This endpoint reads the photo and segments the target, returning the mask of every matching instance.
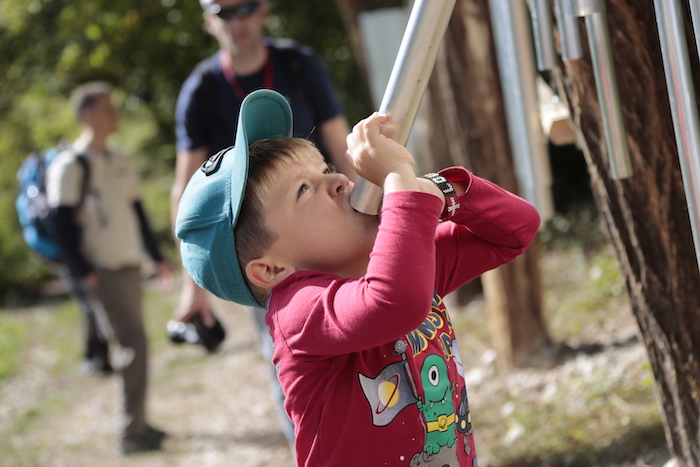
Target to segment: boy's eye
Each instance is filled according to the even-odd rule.
[[[336,167],[332,164],[328,164],[327,168],[324,170],[324,174],[328,174],[337,173]]]
[[[301,185],[298,191],[298,197],[304,194],[308,189],[308,185],[304,184],[302,185]]]

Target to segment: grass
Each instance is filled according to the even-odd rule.
[[[77,353],[76,334],[72,329],[80,329],[80,324],[76,309],[72,303],[67,301],[55,302],[55,313],[51,314],[51,319],[46,320],[44,314],[19,312],[0,310],[0,381],[14,374],[27,359],[31,359],[39,361],[43,367],[54,373],[59,373],[67,369],[68,362],[74,362]],[[39,340],[43,341],[41,348],[52,350],[37,351],[37,344]]]
[[[3,314],[0,314],[0,380],[9,376],[16,371],[20,363],[20,358],[21,352],[17,350],[22,348],[26,338],[26,329],[22,324]]]

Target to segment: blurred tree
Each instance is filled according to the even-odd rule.
[[[202,10],[197,0],[115,1],[101,0],[1,0],[0,6],[0,115],[0,216],[11,221],[0,225],[0,300],[9,292],[35,288],[46,273],[23,244],[13,205],[16,188],[15,173],[22,159],[32,150],[54,146],[62,138],[71,139],[77,135],[77,125],[66,99],[73,87],[90,80],[107,80],[118,88],[122,111],[121,128],[116,141],[135,157],[143,173],[150,204],[155,207],[154,226],[162,239],[171,241],[167,202],[174,163],[174,108],[181,85],[196,63],[216,51],[216,42],[203,29]],[[337,7],[333,2],[310,0],[303,2],[284,2],[272,0],[273,15],[270,19],[270,35],[278,37],[289,37],[314,48],[333,78],[351,124],[370,112],[368,94],[355,64],[351,46],[345,36]]]

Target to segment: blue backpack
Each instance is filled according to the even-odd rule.
[[[60,249],[53,237],[53,231],[46,194],[46,185],[45,180],[47,169],[59,153],[70,147],[65,145],[60,145],[46,150],[33,152],[26,157],[19,169],[17,174],[18,184],[18,193],[15,204],[24,239],[28,246],[44,260],[55,262],[60,260]],[[82,204],[89,182],[89,167],[87,159],[83,153],[75,156],[83,168],[84,173],[81,196],[78,207]]]

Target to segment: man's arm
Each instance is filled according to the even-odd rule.
[[[343,114],[341,114],[324,122],[319,125],[319,130],[325,144],[331,162],[338,171],[346,175],[351,181],[355,180],[357,176],[345,154],[347,149],[346,138],[351,131]]]
[[[215,322],[208,304],[207,292],[198,286],[183,268],[182,281],[183,281],[178,308],[175,312],[175,318],[185,322],[195,315],[200,314],[206,326],[212,327]],[[180,200],[189,180],[195,172],[207,158],[209,154],[206,147],[189,150],[179,150],[176,159],[175,181],[171,191],[171,222],[174,227]],[[179,239],[175,241],[179,246]]]
[[[78,278],[82,278],[93,271],[93,267],[87,260],[81,252],[79,243],[80,235],[80,229],[75,219],[75,207],[59,206],[50,209],[49,213],[53,226],[53,235],[60,249],[63,262],[67,265],[73,277]]]

